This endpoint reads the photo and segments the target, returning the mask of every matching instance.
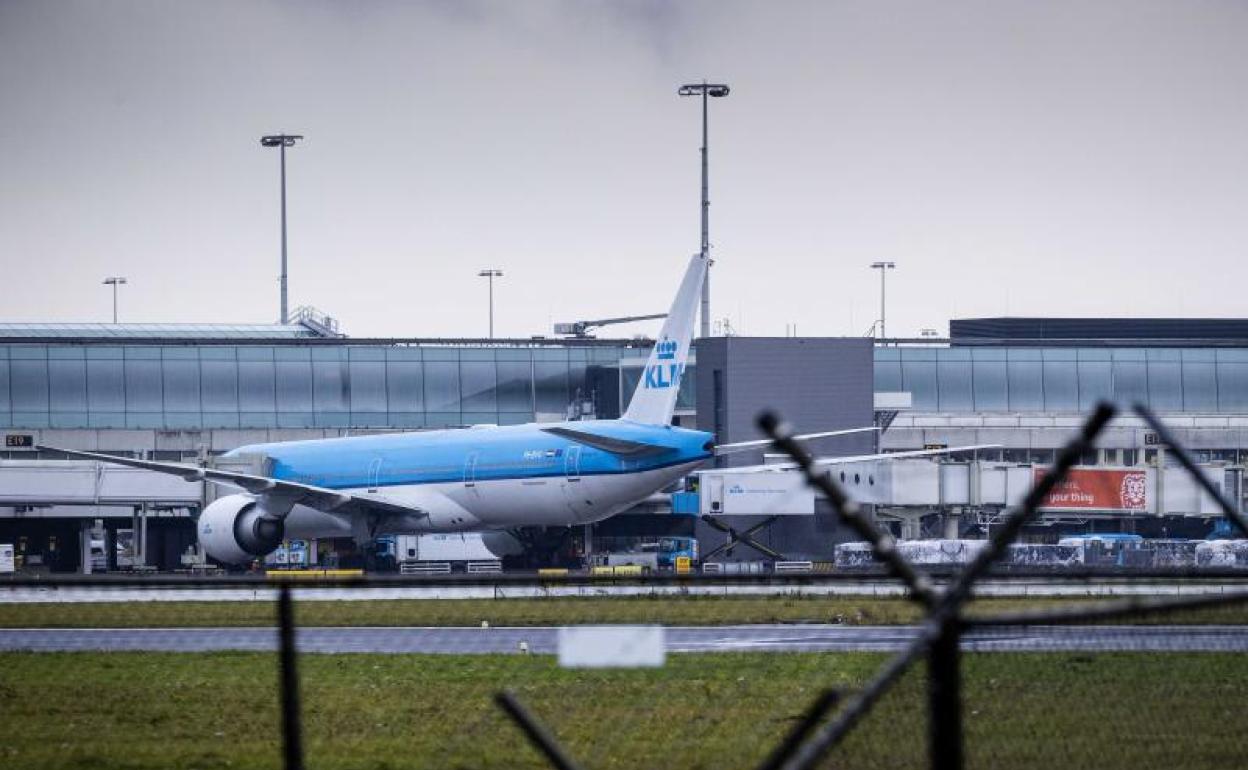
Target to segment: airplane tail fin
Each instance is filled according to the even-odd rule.
[[[654,425],[670,425],[673,414],[678,390],[688,355],[700,295],[707,268],[707,260],[701,255],[693,255],[679,289],[623,418],[635,422]]]

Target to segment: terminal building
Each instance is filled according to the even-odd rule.
[[[1167,421],[1179,439],[1203,461],[1241,465],[1248,456],[1248,321],[1190,319],[1052,319],[998,318],[951,321],[951,339],[940,345],[876,347],[874,358],[874,388],[877,393],[909,393],[910,409],[898,413],[883,437],[884,449],[911,449],[934,443],[962,444],[999,443],[1001,460],[1048,463],[1082,417],[1101,399],[1127,406],[1142,402]],[[1096,463],[1130,465],[1145,464],[1156,456],[1155,438],[1136,420],[1122,418],[1102,437]]]
[[[51,569],[80,569],[94,537],[106,543],[125,530],[146,564],[171,568],[194,539],[192,520],[212,492],[177,480],[160,486],[150,474],[62,461],[48,446],[199,463],[244,444],[388,431],[617,417],[639,377],[651,342],[640,340],[556,339],[359,339],[342,336],[329,318],[305,313],[292,325],[0,324],[0,430],[6,438],[0,470],[0,538]],[[752,417],[764,406],[775,407],[805,432],[878,424],[881,433],[832,439],[817,448],[830,455],[969,445],[996,445],[947,460],[1045,465],[1096,401],[1144,402],[1161,415],[1202,462],[1229,469],[1241,468],[1248,448],[1248,320],[955,319],[948,339],[709,338],[698,342],[680,393],[676,418],[682,425],[715,431],[722,442],[756,438]],[[675,516],[659,500],[595,526],[590,539],[607,548],[614,538],[696,533],[706,546],[722,536],[694,517]],[[1140,422],[1124,416],[1107,432],[1086,464],[1133,468],[1165,462],[1164,451]],[[812,532],[830,543],[832,526],[818,515],[772,527],[766,542],[778,551],[808,556]],[[1091,514],[1068,522],[1077,527],[1099,519]],[[102,548],[110,565],[115,549]]]

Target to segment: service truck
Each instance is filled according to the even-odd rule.
[[[451,571],[484,572],[501,572],[501,560],[484,545],[481,533],[468,532],[409,535],[398,535],[377,539],[377,560],[380,565],[408,574],[438,573]]]
[[[674,569],[679,558],[686,557],[692,563],[698,559],[697,541],[694,537],[676,536],[665,536],[655,542],[643,543],[633,551],[607,553],[605,557],[605,566],[638,566],[651,571]]]

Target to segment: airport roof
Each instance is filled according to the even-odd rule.
[[[650,338],[574,338],[537,336],[528,338],[349,337],[298,324],[177,324],[45,323],[0,323],[0,345],[41,344],[108,346],[125,345],[185,345],[208,346],[230,345],[293,346],[408,346],[506,348],[608,348],[645,349],[654,343]]]
[[[176,323],[157,324],[111,323],[0,323],[0,340],[25,339],[101,339],[149,339],[158,338],[191,339],[207,338],[216,339],[286,339],[319,338],[326,336],[303,324],[198,324]]]
[[[1237,344],[1248,342],[1248,319],[1186,318],[1055,318],[1033,317],[995,317],[991,318],[955,319],[950,321],[950,338],[953,345],[993,344],[1062,346],[1069,345],[1155,345],[1173,347]]]
[[[207,340],[228,341],[241,339],[275,341],[343,338],[337,320],[314,307],[305,305],[295,308],[289,316],[289,322],[277,324],[233,323],[145,323],[50,322],[0,323],[0,341],[39,341],[48,339],[97,340]]]

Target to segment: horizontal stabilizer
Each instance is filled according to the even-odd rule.
[[[540,429],[545,432],[594,448],[623,457],[649,457],[676,451],[673,447],[652,444],[604,436],[562,427],[549,427]]]

